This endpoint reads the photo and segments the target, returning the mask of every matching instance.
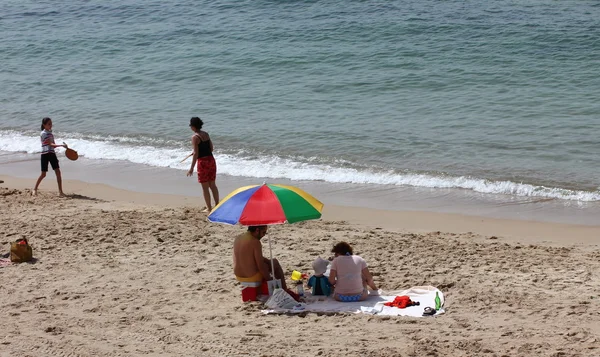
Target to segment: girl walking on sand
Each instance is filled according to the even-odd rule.
[[[191,176],[194,171],[194,167],[197,162],[197,171],[198,181],[202,186],[204,199],[206,204],[205,211],[211,212],[212,208],[210,192],[212,195],[216,206],[219,202],[219,192],[215,182],[217,169],[216,162],[213,156],[213,145],[208,133],[201,130],[204,122],[198,117],[192,117],[189,125],[194,133],[192,137],[193,155],[193,159],[189,170],[186,176]]]
[[[54,138],[52,132],[52,121],[48,116],[42,119],[41,131],[42,130],[40,138],[41,138],[42,151],[41,156],[41,173],[37,181],[32,195],[37,195],[38,188],[41,182],[46,176],[48,169],[48,164],[50,164],[55,173],[57,180],[59,190],[59,194],[62,198],[65,196],[62,189],[62,181],[61,172],[59,166],[59,162],[55,153],[55,147],[61,147],[68,148],[66,144],[60,145],[55,144]]]

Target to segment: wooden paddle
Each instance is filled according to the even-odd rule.
[[[76,161],[78,158],[78,152],[70,148],[66,147],[65,156],[69,159],[73,161]],[[63,145],[67,146],[66,143],[63,142]]]

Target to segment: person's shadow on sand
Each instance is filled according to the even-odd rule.
[[[86,200],[98,202],[107,202],[107,201],[100,199],[92,197],[82,195],[78,194],[67,194],[63,197],[70,199]]]

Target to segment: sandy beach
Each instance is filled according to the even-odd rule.
[[[260,303],[243,303],[231,267],[231,242],[244,228],[209,223],[200,211],[197,197],[133,192],[79,181],[65,181],[65,191],[69,197],[58,200],[53,176],[49,174],[38,197],[31,197],[32,179],[0,176],[0,214],[2,254],[8,252],[10,242],[22,237],[29,239],[34,248],[35,263],[0,267],[0,332],[0,356],[295,356],[300,355],[349,356],[600,356],[600,226],[508,220],[438,213],[389,211],[326,205],[322,220],[274,227],[268,235],[273,239],[274,255],[281,261],[288,277],[293,269],[309,273],[315,256],[327,257],[333,244],[344,239],[368,262],[378,285],[385,290],[399,290],[419,285],[433,285],[445,292],[447,313],[435,318],[302,314],[298,316],[262,315]]]
[[[189,356],[330,357],[600,357],[600,108],[596,95],[598,87],[600,1],[375,1],[12,1],[0,1],[0,297],[0,357],[185,357]],[[233,243],[248,227],[209,222],[203,185],[216,197],[215,181],[222,199],[243,186],[269,184],[284,207],[260,206],[267,195],[257,187],[248,210],[239,216],[250,225],[254,214],[280,215],[279,221],[315,220],[272,226],[262,241],[264,256],[278,258],[292,295],[299,285],[290,278],[296,271],[312,276],[315,258],[331,258],[333,246],[345,240],[366,261],[374,280],[363,274],[373,290],[369,297],[348,280],[362,276],[344,269],[351,259],[343,256],[333,264],[338,296],[321,299],[306,289],[302,304],[279,290],[268,300],[242,302],[257,291],[244,289],[233,273]],[[255,237],[236,241],[236,273],[260,280],[242,252],[250,252]],[[33,261],[19,264],[10,261],[11,244],[24,238],[33,246]],[[293,185],[321,201],[293,202],[298,197],[276,185]],[[235,223],[233,199],[223,215],[210,220]],[[329,290],[323,279],[319,281],[315,294]],[[37,189],[47,165],[51,170]],[[283,304],[271,303],[282,294]]]

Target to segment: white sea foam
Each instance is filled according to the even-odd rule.
[[[600,201],[600,190],[594,192],[573,190],[506,181],[494,181],[471,177],[442,175],[438,176],[426,174],[388,172],[376,172],[375,170],[337,167],[331,165],[302,162],[298,160],[273,156],[248,156],[215,152],[219,173],[235,176],[281,179],[323,181],[334,183],[348,183],[407,186],[435,188],[461,188],[483,193],[552,198],[580,201]],[[84,139],[79,137],[67,137],[63,139],[82,156],[88,159],[101,160],[124,160],[135,163],[158,167],[165,167],[184,170],[189,168],[189,160],[183,163],[179,162],[190,153],[189,149],[168,148],[143,145],[137,140],[126,138],[109,138],[105,140]],[[39,152],[40,148],[39,138],[11,131],[2,131],[0,135],[0,150],[12,152],[25,152],[32,154]]]

